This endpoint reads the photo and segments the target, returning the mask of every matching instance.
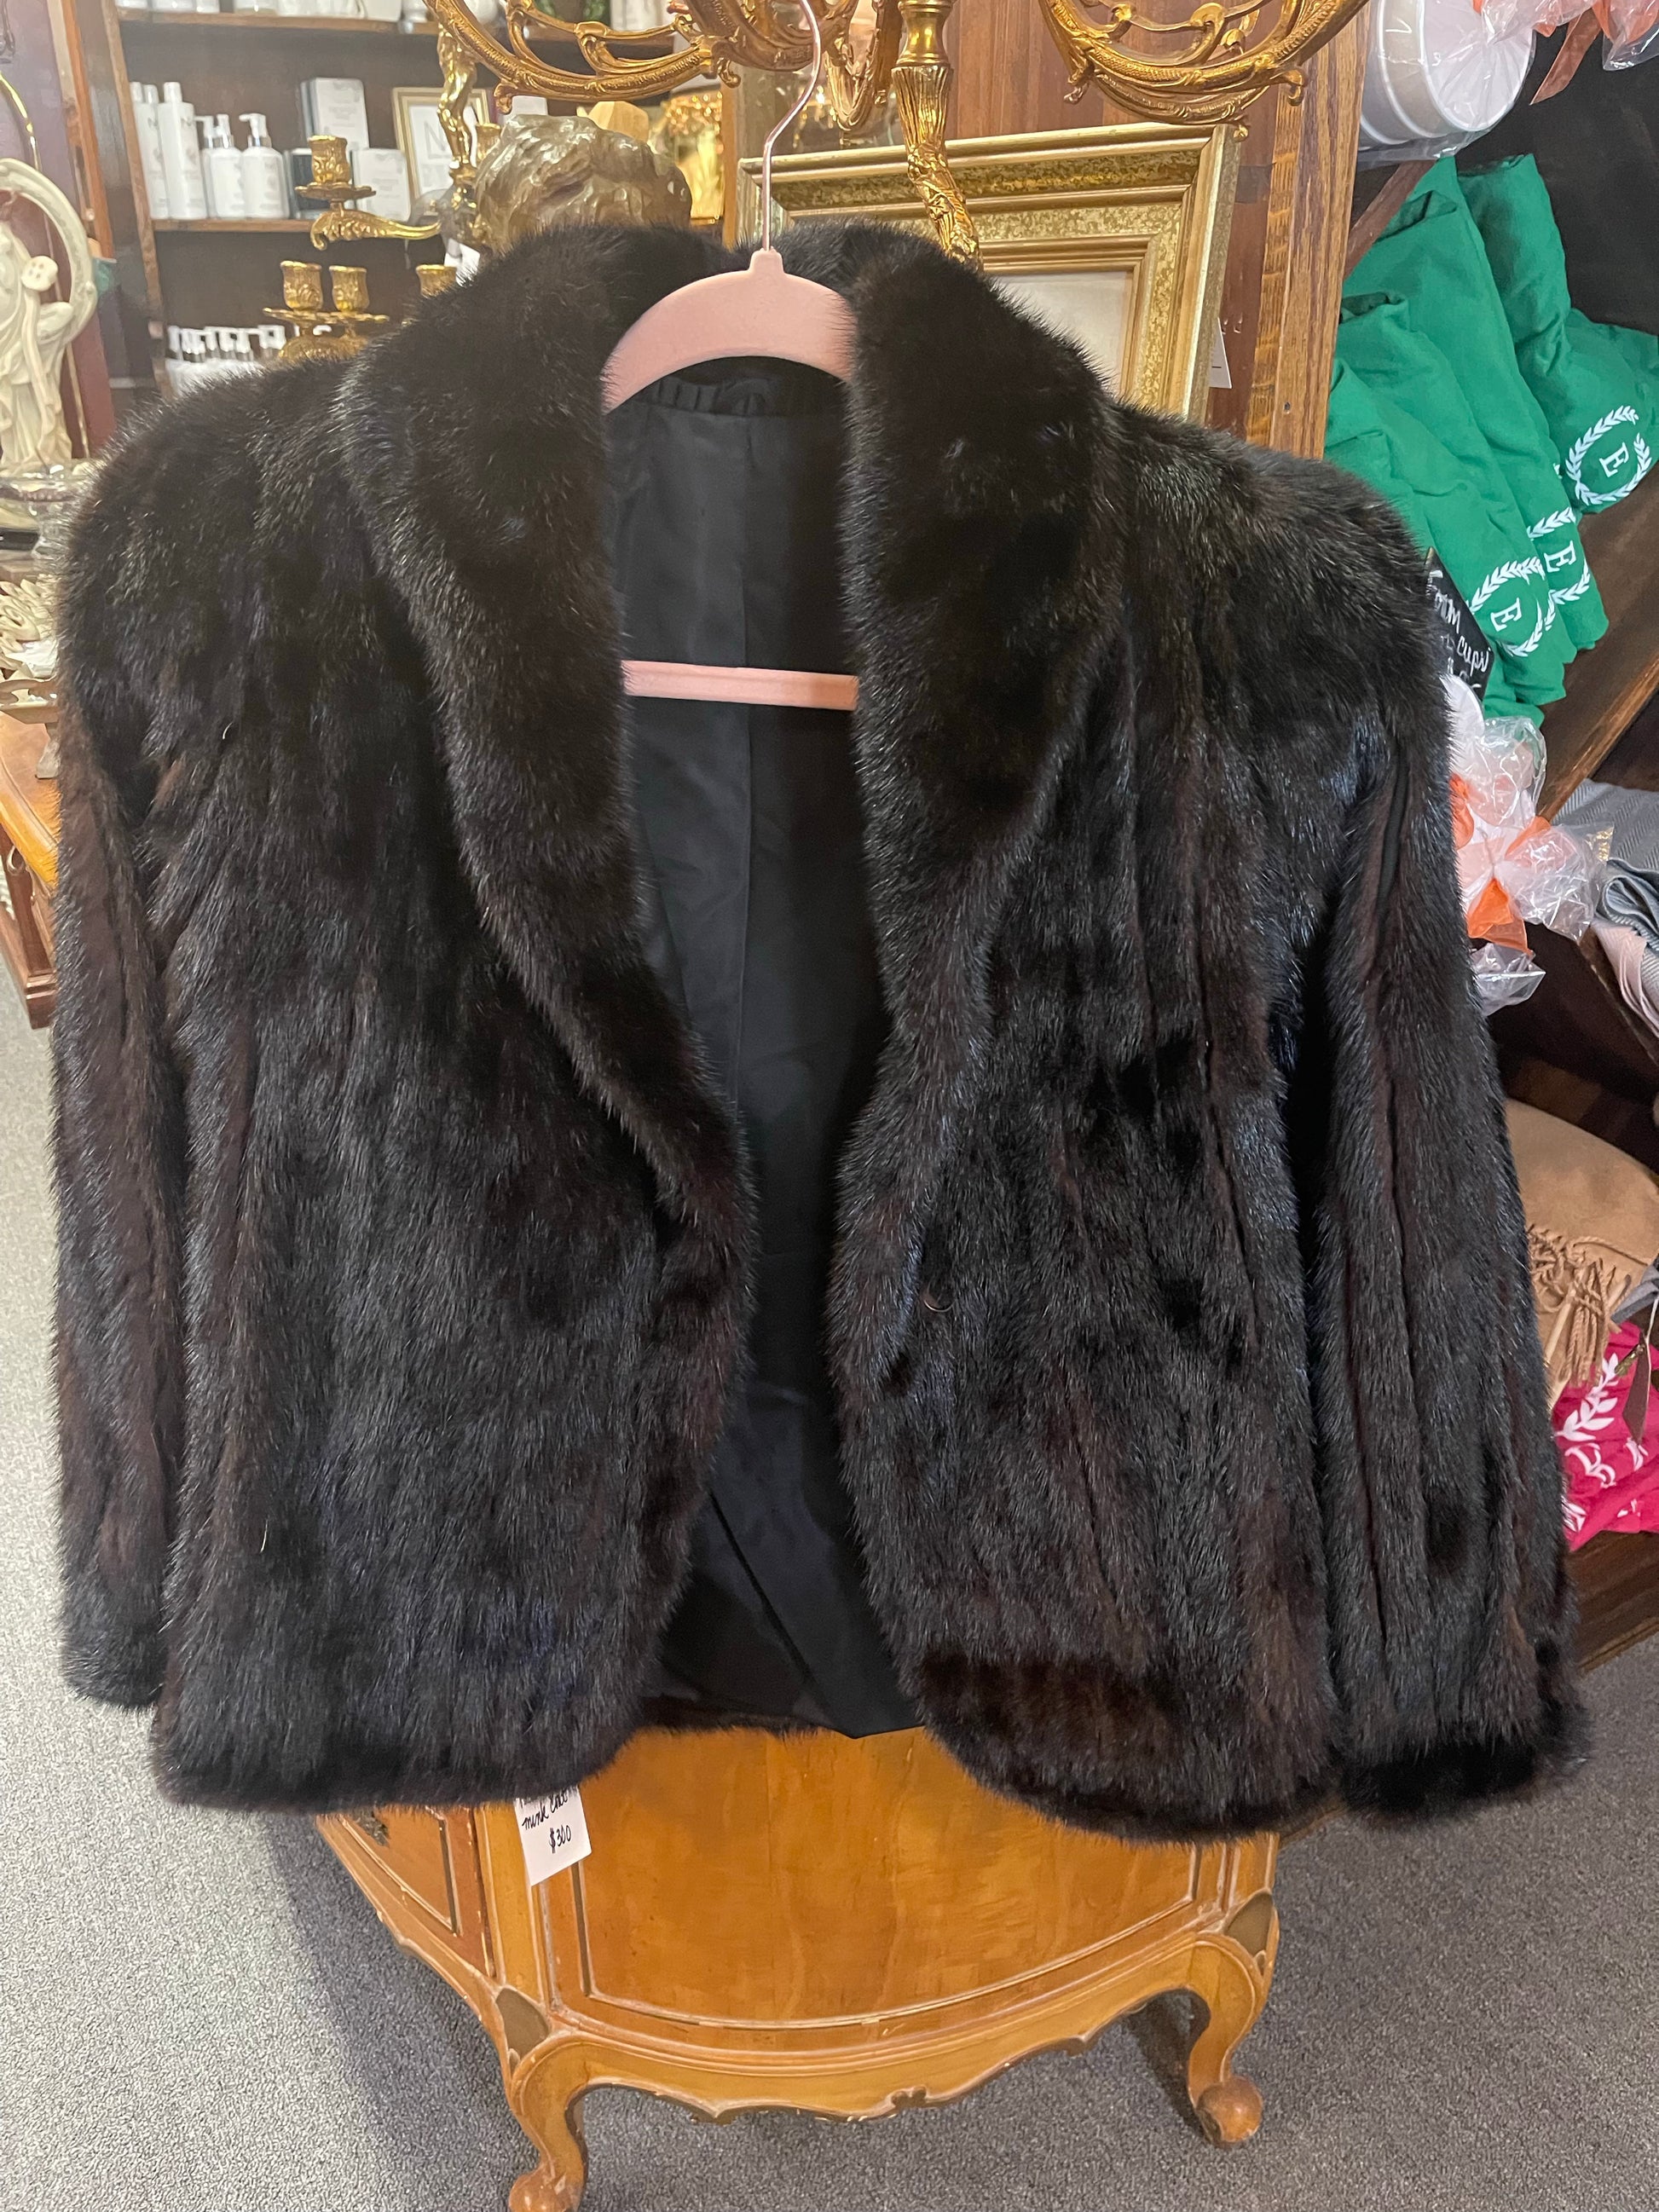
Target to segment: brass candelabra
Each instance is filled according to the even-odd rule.
[[[565,21],[542,13],[531,0],[504,0],[501,32],[485,30],[462,0],[426,0],[436,24],[446,86],[440,112],[455,161],[456,198],[464,204],[476,163],[464,103],[477,65],[495,71],[502,107],[518,93],[585,103],[601,97],[653,100],[704,74],[732,86],[742,67],[790,73],[808,65],[811,42],[797,24],[795,0],[781,14],[777,0],[668,0],[677,46],[665,53],[660,33],[619,33],[601,23]],[[1137,0],[1036,0],[1067,67],[1073,99],[1092,81],[1124,109],[1158,120],[1218,123],[1233,120],[1273,83],[1300,97],[1304,63],[1359,9],[1363,0],[1206,0],[1182,21],[1160,21],[1142,13]],[[829,104],[842,131],[862,131],[890,88],[903,130],[908,170],[945,250],[970,260],[979,255],[975,227],[947,161],[945,148],[951,70],[943,36],[956,0],[874,0],[874,30],[860,42],[853,34],[858,0],[799,0],[819,16]],[[550,61],[537,40],[574,46],[584,67],[568,70]]]
[[[312,159],[312,181],[296,187],[298,198],[324,204],[310,228],[313,244],[321,249],[337,242],[378,236],[422,240],[438,234],[440,227],[435,221],[422,224],[405,223],[370,213],[355,204],[373,196],[373,188],[356,185],[345,138],[333,135],[319,135],[308,139]]]
[[[285,261],[281,264],[283,283],[283,307],[264,310],[272,319],[281,321],[291,333],[283,352],[288,359],[350,357],[373,337],[390,326],[390,318],[368,312],[368,275],[363,268],[329,265],[331,301],[324,302],[323,269],[313,263]]]

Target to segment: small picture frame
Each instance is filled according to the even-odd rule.
[[[396,141],[408,164],[411,206],[449,189],[453,157],[438,112],[441,94],[436,87],[394,87],[392,95]],[[476,89],[468,99],[468,113],[475,127],[490,120],[488,93]]]

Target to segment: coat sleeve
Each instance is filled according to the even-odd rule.
[[[76,1688],[125,1705],[154,1702],[162,1679],[164,1593],[184,1426],[185,1346],[182,1263],[186,1155],[183,1079],[168,1037],[167,963],[168,854],[229,716],[222,671],[234,662],[220,591],[228,547],[204,520],[216,511],[235,518],[239,540],[248,533],[253,505],[247,398],[227,390],[166,410],[106,464],[76,530],[62,592],[62,657],[66,705],[60,736],[61,837],[54,915],[58,993],[54,1032],[58,1236],[58,1365],[65,1671]]]
[[[58,996],[54,1036],[57,1086],[56,1155],[58,1213],[58,1367],[66,1672],[77,1688],[124,1705],[152,1703],[162,1679],[161,1604],[182,1392],[179,1254],[184,1182],[179,1081],[165,1044],[161,975],[138,873],[139,798],[111,769],[112,753],[138,757],[133,702],[118,679],[82,668],[60,737],[62,830],[55,916]]]
[[[1413,623],[1401,623],[1379,655],[1372,710],[1357,730],[1354,790],[1322,928],[1305,977],[1304,1044],[1297,1078],[1314,1404],[1328,1564],[1330,1645],[1349,1801],[1385,1813],[1447,1809],[1528,1784],[1570,1759],[1579,1735],[1570,1589],[1565,1578],[1559,1468],[1549,1426],[1522,1213],[1492,1050],[1473,987],[1452,847],[1442,690]]]
[[[167,1572],[186,1423],[187,1322],[185,1245],[188,1068],[173,1041],[179,981],[168,964],[204,893],[201,822],[245,709],[259,616],[252,586],[279,458],[318,450],[341,369],[329,362],[228,383],[161,410],[106,464],[76,531],[62,590],[61,656],[67,708],[60,736],[61,839],[55,920],[58,994],[55,1028],[58,1231],[58,1364],[66,1674],[77,1688],[124,1705],[151,1704],[161,1690]]]

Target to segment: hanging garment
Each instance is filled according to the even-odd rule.
[[[1078,352],[926,243],[876,228],[796,236],[792,264],[848,296],[860,333],[837,464],[836,590],[860,702],[838,769],[810,722],[836,886],[808,885],[799,848],[749,890],[791,909],[768,937],[823,974],[835,1109],[815,1089],[799,1159],[835,1155],[821,1345],[864,1593],[903,1698],[972,1773],[1066,1820],[1186,1838],[1275,1825],[1330,1795],[1397,1813],[1440,1809],[1527,1784],[1571,1754],[1577,1721],[1556,1464],[1494,1064],[1472,994],[1448,818],[1446,741],[1419,556],[1382,504],[1346,477],[1114,404]],[[787,1133],[765,1103],[756,1005],[706,988],[755,926],[713,918],[692,975],[669,965],[707,891],[687,879],[668,739],[624,701],[620,658],[650,641],[623,515],[631,432],[603,422],[599,378],[616,338],[655,297],[726,260],[697,236],[590,229],[533,239],[347,364],[283,369],[169,410],[112,459],[80,525],[66,586],[59,1011],[60,1358],[70,1669],[83,1688],[156,1711],[158,1771],[182,1800],[304,1808],[533,1795],[582,1778],[614,1754],[663,1685],[705,1504],[734,1495],[732,1549],[757,1565],[727,1429],[784,1376],[757,1348],[788,1223]],[[714,709],[684,729],[760,822],[769,736],[753,725],[734,765]],[[705,413],[659,393],[649,437],[694,441]],[[768,531],[740,555],[745,592],[781,554]],[[804,1447],[766,1468],[822,1502]],[[879,1016],[852,972],[873,959]]]
[[[1602,866],[1595,928],[1628,1006],[1649,1028],[1659,1033],[1659,793],[1583,780],[1559,810],[1558,820],[1583,839]]]
[[[1398,295],[1407,303],[1412,328],[1435,345],[1455,379],[1517,506],[1571,648],[1595,646],[1608,627],[1597,586],[1587,563],[1546,419],[1517,367],[1514,344],[1482,240],[1462,196],[1453,160],[1446,155],[1429,168],[1389,227],[1347,280],[1345,291],[1355,296],[1380,292]]]

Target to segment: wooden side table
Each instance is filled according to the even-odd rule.
[[[38,777],[34,768],[51,734],[49,724],[0,714],[0,867],[4,871],[5,902],[0,904],[0,953],[22,997],[32,1027],[49,1024],[55,1008],[57,987],[52,953],[52,901],[56,881],[58,810],[58,784]]]
[[[580,2100],[595,2084],[647,2088],[714,2118],[766,2106],[861,2118],[961,2095],[1021,2057],[1056,2046],[1082,2049],[1108,2024],[1165,1990],[1195,1991],[1208,2015],[1188,2056],[1188,2092],[1212,2142],[1242,2141],[1260,2124],[1261,2096],[1231,2061],[1265,2003],[1277,1949],[1273,1838],[1200,1848],[1134,1846],[1064,1828],[978,1787],[920,1731],[867,1739],[732,1732],[641,1734],[582,1792],[593,1850],[586,1861],[531,1889],[511,1806],[454,1810],[393,1808],[323,1819],[320,1830],[398,1942],[436,1969],[471,2006],[498,2051],[508,2104],[542,2156],[510,2192],[511,2212],[573,2212],[585,2184]]]

